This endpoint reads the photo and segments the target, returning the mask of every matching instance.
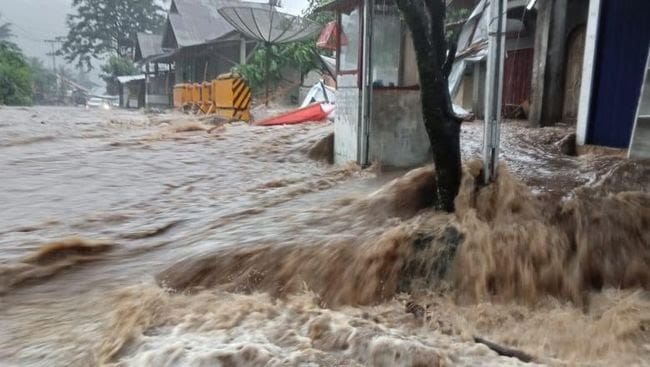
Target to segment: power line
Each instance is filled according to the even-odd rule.
[[[56,72],[56,55],[55,44],[57,45],[61,43],[61,41],[57,39],[54,39],[50,40],[43,40],[44,43],[50,44],[51,50],[52,51],[46,55],[53,57],[52,58],[52,69],[55,74]]]

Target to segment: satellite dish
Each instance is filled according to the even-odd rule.
[[[308,19],[278,11],[275,0],[270,0],[269,5],[261,5],[222,7],[218,11],[224,19],[230,23],[233,27],[246,36],[264,43],[266,47],[266,57],[265,74],[266,80],[266,103],[268,106],[269,94],[269,85],[268,81],[270,62],[271,46],[275,44],[281,44],[300,41],[310,38],[320,31],[321,25]]]

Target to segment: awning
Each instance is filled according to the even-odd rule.
[[[120,84],[125,84],[133,81],[144,80],[145,80],[145,75],[143,74],[139,74],[141,75],[120,76],[117,77],[117,79]]]
[[[156,55],[152,56],[145,60],[143,61],[156,63],[156,62],[160,63],[173,62],[172,58],[176,53],[179,49],[172,49],[174,50],[169,50],[161,54]]]
[[[362,3],[364,0],[335,0],[333,1],[318,7],[314,11],[314,13],[325,11],[331,11],[329,12],[338,11],[342,11],[349,10]]]
[[[326,24],[321,33],[317,41],[316,46],[319,48],[337,51],[337,44],[340,36],[340,44],[343,46],[348,44],[347,36],[341,32],[339,27],[336,21],[333,21]]]

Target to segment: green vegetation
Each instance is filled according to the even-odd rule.
[[[57,79],[55,74],[44,66],[42,60],[36,57],[33,57],[28,59],[29,66],[32,72],[33,90],[32,99],[35,104],[47,104],[51,103],[57,92]]]
[[[303,15],[312,20],[322,25],[326,25],[325,24],[335,20],[335,16],[333,12],[315,12],[316,8],[321,6],[330,2],[332,0],[309,0],[308,2],[309,6],[304,10]]]
[[[119,88],[120,86],[117,77],[119,76],[136,74],[138,71],[130,59],[118,55],[114,55],[109,57],[108,61],[103,65],[101,67],[102,72],[101,77],[106,83],[107,87],[106,88],[107,94],[112,95],[119,94]]]
[[[156,0],[72,0],[76,12],[68,16],[67,23],[69,32],[65,39],[60,52],[68,62],[76,62],[77,66],[92,69],[92,59],[97,59],[109,54],[124,57],[131,55],[135,46],[136,32],[154,32],[160,29],[164,21],[164,10]]]
[[[284,80],[283,72],[286,72],[298,70],[302,75],[318,66],[318,61],[315,49],[315,44],[313,40],[294,43],[283,45],[274,45],[270,47],[271,55],[269,70],[269,74],[267,77],[265,69],[267,47],[261,47],[256,50],[247,63],[237,67],[237,71],[248,81],[250,87],[254,93],[259,93],[263,91],[268,81],[270,87],[274,87]]]
[[[250,87],[254,93],[262,93],[268,81],[271,88],[275,87],[284,80],[283,72],[293,72],[297,70],[302,75],[319,66],[320,62],[318,58],[318,51],[314,38],[306,41],[279,45],[274,45],[270,47],[271,55],[268,78],[265,71],[267,50],[263,45],[257,49],[247,62],[246,64],[238,65],[236,69],[248,82]],[[334,19],[332,13],[315,13],[314,10],[319,6],[330,1],[328,0],[309,0],[309,7],[304,12],[304,16],[321,24],[324,24]]]
[[[13,37],[13,34],[11,30],[11,23],[5,22],[4,23],[0,22],[0,41],[6,41]],[[1,15],[0,13],[0,17],[1,19]]]
[[[464,23],[467,19],[471,13],[471,9],[463,8],[457,8],[453,7],[447,7],[446,22],[447,25],[453,24]],[[460,34],[460,30],[462,29],[462,25],[459,25],[452,27],[446,29],[446,37],[448,43],[456,43]]]
[[[31,105],[32,101],[32,74],[30,68],[21,51],[16,45],[6,41],[0,41],[0,105]]]

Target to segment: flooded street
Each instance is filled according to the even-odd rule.
[[[604,151],[574,157],[562,154],[557,144],[572,128],[530,129],[515,121],[504,125],[502,152],[505,163],[498,183],[486,188],[475,187],[482,134],[480,123],[465,123],[461,139],[466,171],[455,214],[439,214],[426,207],[427,190],[434,178],[430,168],[394,172],[380,167],[335,166],[314,158],[313,147],[334,131],[330,124],[266,127],[237,124],[218,125],[177,114],[145,115],[140,112],[89,110],[70,108],[0,108],[0,318],[0,366],[476,366],[520,365],[521,360],[501,356],[473,339],[477,336],[526,352],[540,365],[650,365],[650,162],[630,161]]]

